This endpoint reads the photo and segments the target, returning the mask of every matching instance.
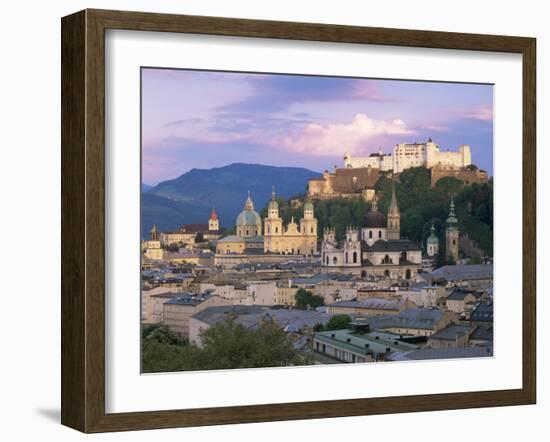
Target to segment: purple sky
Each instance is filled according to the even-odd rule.
[[[472,151],[473,162],[493,175],[493,87],[486,85],[308,76],[236,73],[157,69],[142,69],[142,95],[143,183],[152,184],[176,177],[193,168],[211,168],[238,162],[285,166],[299,166],[318,171],[342,165],[344,152],[359,156],[382,150],[389,153],[397,142],[423,142],[430,137],[444,150],[456,150],[460,144],[470,144]]]

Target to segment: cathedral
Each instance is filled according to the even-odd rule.
[[[275,198],[275,192],[273,188],[271,201],[268,203],[267,212],[267,216],[264,220],[264,252],[268,253],[313,255],[317,254],[317,221],[314,217],[314,208],[312,203],[308,197],[304,205],[304,212],[299,227],[292,217],[292,221],[285,227],[282,219],[279,214],[279,209],[278,204]]]
[[[236,234],[225,237],[219,240],[216,247],[217,254],[252,254],[256,255],[261,252],[265,254],[294,255],[302,255],[309,256],[317,254],[317,221],[314,216],[314,210],[312,202],[308,199],[304,205],[304,214],[298,225],[293,219],[285,226],[279,212],[278,204],[275,198],[275,192],[273,188],[271,199],[268,204],[266,217],[263,222],[263,230],[261,217],[254,209],[254,204],[249,193],[243,209],[237,217],[235,227]]]
[[[335,238],[335,231],[332,227],[325,229],[322,245],[322,266],[328,271],[344,271],[364,275],[384,276],[394,278],[412,279],[418,272],[422,263],[422,251],[415,243],[409,240],[400,238],[400,214],[394,185],[387,217],[378,210],[376,199],[372,202],[371,210],[365,215],[364,224],[360,231],[353,227],[348,227],[344,241],[337,242]]]

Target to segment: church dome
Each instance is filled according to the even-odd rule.
[[[386,218],[381,212],[377,211],[369,211],[365,217],[365,227],[370,228],[386,228],[387,226]]]
[[[365,228],[386,228],[387,224],[386,217],[382,213],[378,211],[377,203],[376,199],[373,200],[371,210],[365,215]]]
[[[268,211],[278,210],[278,205],[277,201],[273,198],[273,199],[269,201],[268,206]]]
[[[439,244],[439,240],[437,236],[435,234],[435,229],[433,225],[431,227],[431,233],[429,237],[427,239],[427,244],[437,245]]]
[[[238,216],[236,222],[236,226],[242,226],[261,225],[261,219],[259,214],[254,210],[243,210]]]
[[[304,207],[304,211],[313,211],[314,207],[312,202],[309,199],[305,202]]]

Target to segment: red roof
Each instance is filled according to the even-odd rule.
[[[217,220],[218,218],[218,217],[214,209],[213,209],[211,214],[210,217],[211,220]]]

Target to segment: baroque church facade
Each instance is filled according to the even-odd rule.
[[[376,199],[372,202],[371,210],[366,214],[363,227],[359,230],[353,227],[348,227],[344,241],[336,242],[335,231],[332,227],[325,229],[323,238],[321,259],[323,268],[327,271],[342,271],[364,275],[383,276],[394,278],[410,279],[415,277],[422,265],[422,250],[412,241],[400,238],[400,214],[395,191],[395,186],[392,187],[392,195],[387,217],[378,210]]]
[[[314,208],[312,203],[308,198],[304,205],[304,213],[299,225],[292,218],[290,223],[285,227],[283,224],[283,219],[280,217],[278,204],[275,198],[275,192],[273,189],[271,201],[268,203],[267,212],[267,216],[264,220],[264,253],[270,253],[306,255],[317,255],[317,226],[318,222],[314,215]]]

